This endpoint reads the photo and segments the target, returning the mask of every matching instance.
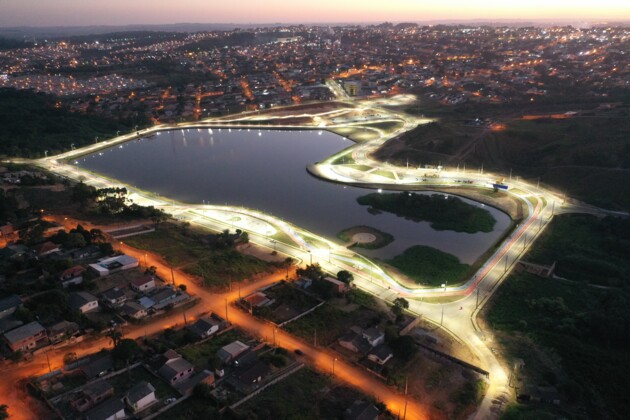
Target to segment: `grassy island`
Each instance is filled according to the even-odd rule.
[[[439,286],[446,282],[451,285],[460,284],[471,267],[467,264],[461,263],[459,259],[455,256],[427,246],[413,246],[401,254],[386,262],[398,269],[404,274],[419,284],[427,286]]]
[[[465,202],[457,197],[436,194],[428,195],[403,192],[401,193],[390,193],[384,194],[374,193],[359,197],[357,201],[362,205],[370,206],[372,211],[386,211],[416,221],[426,221],[431,223],[431,227],[437,230],[450,230],[458,232],[474,233],[479,232],[492,232],[496,221],[488,211]]]

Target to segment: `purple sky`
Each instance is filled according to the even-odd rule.
[[[205,0],[0,0],[0,26],[67,26],[180,23],[240,23],[353,22],[412,21],[423,21],[439,19],[570,19],[592,21],[611,19],[618,20],[630,20],[630,0],[522,0],[430,0],[319,0],[306,2],[298,0],[239,0],[227,1]]]

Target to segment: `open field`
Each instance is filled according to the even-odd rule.
[[[486,126],[468,126],[464,124],[464,116],[454,114],[445,116],[441,121],[422,125],[388,142],[373,155],[378,159],[405,165],[407,161],[417,165],[442,163],[450,167],[466,165],[470,169],[479,169],[483,163],[485,169],[507,174],[512,170],[514,176],[530,179],[540,178],[540,182],[583,201],[611,209],[630,209],[630,197],[622,187],[630,182],[630,119],[621,115],[603,115],[558,119],[545,118],[532,120],[510,117],[501,122],[506,129],[496,130]]]
[[[525,366],[519,376],[521,380],[516,386],[535,385],[557,386],[562,396],[562,408],[570,411],[575,418],[599,418],[622,419],[630,408],[625,392],[630,386],[630,364],[626,355],[629,349],[630,315],[627,310],[630,296],[626,290],[604,290],[590,287],[580,283],[573,284],[522,273],[512,275],[499,289],[486,313],[486,318],[490,326],[496,330],[498,343],[504,349],[511,364],[516,358],[524,360]]]
[[[214,249],[208,244],[203,241],[204,235],[200,232],[170,223],[166,223],[156,231],[146,234],[125,238],[124,242],[136,248],[152,251],[162,256],[169,264],[182,269],[191,274],[202,277],[205,285],[224,287],[233,281],[238,281],[251,276],[268,271],[270,267],[268,263],[251,256],[242,254],[232,249]]]
[[[556,262],[556,274],[561,277],[580,282],[611,286],[628,286],[630,277],[630,222],[626,219],[609,218],[601,219],[587,215],[562,215],[555,217],[551,224],[538,241],[535,247],[527,257],[528,261],[550,265]]]

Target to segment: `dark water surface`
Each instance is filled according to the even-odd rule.
[[[238,205],[261,210],[279,217],[315,233],[334,239],[339,231],[357,225],[368,225],[393,235],[396,241],[379,250],[359,251],[366,255],[383,259],[393,257],[413,245],[427,245],[455,255],[463,262],[472,263],[492,245],[510,225],[509,217],[497,209],[485,207],[497,221],[493,232],[471,234],[446,231],[434,231],[427,222],[416,223],[387,213],[372,215],[355,198],[374,191],[324,182],[309,175],[305,167],[352,145],[349,140],[325,131],[289,131],[216,129],[188,129],[162,132],[154,136],[133,141],[78,159],[78,166],[112,177],[126,183],[182,202]],[[464,200],[475,205],[482,205],[469,200]]]

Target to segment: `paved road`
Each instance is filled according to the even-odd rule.
[[[484,341],[475,319],[478,309],[484,305],[517,260],[528,248],[551,217],[553,212],[584,211],[580,206],[560,205],[564,200],[550,192],[523,182],[511,182],[512,189],[519,191],[513,194],[525,202],[529,210],[528,215],[518,228],[498,249],[480,270],[464,286],[416,290],[408,289],[400,285],[368,259],[311,233],[276,218],[249,209],[221,206],[202,206],[179,203],[129,187],[135,202],[142,205],[152,205],[167,209],[177,217],[213,230],[222,230],[226,228],[239,228],[249,231],[252,242],[267,246],[272,246],[302,262],[318,262],[331,273],[345,268],[353,272],[358,286],[377,296],[390,301],[399,296],[409,298],[411,311],[424,316],[442,325],[460,340],[469,345],[480,361],[481,367],[490,371],[490,390],[477,413],[477,418],[492,417],[491,400],[506,390],[506,374]],[[395,179],[374,175],[373,171],[358,172],[350,170],[344,165],[333,165],[334,156],[316,166],[320,176],[333,181],[384,185],[414,187],[462,185],[456,181],[473,181],[472,187],[487,188],[500,177],[491,174],[438,171],[436,177],[423,181],[426,169],[399,167],[370,159],[371,153],[387,140],[428,120],[421,120],[375,107],[371,109],[388,119],[403,121],[403,127],[389,135],[383,135],[378,139],[358,145],[350,151],[356,163],[393,172]],[[100,188],[121,184],[117,181],[85,172],[61,161],[136,138],[136,133],[36,162],[56,173],[74,179],[85,178],[85,182]],[[175,127],[159,126],[143,131],[141,135],[153,134],[165,129],[205,126],[224,125],[226,121],[207,121],[202,123],[179,124]],[[462,295],[460,302],[439,305],[426,303],[417,298],[447,296]],[[265,233],[268,227],[282,234],[282,241]],[[325,357],[313,357],[320,367]],[[237,118],[240,123],[259,116]],[[239,322],[254,326],[250,322],[239,318]],[[293,339],[286,336],[287,343],[294,344]],[[392,404],[400,404],[392,395]],[[346,372],[346,367],[340,367],[340,373]],[[236,216],[240,221],[234,222]],[[332,114],[338,111],[326,112]]]

